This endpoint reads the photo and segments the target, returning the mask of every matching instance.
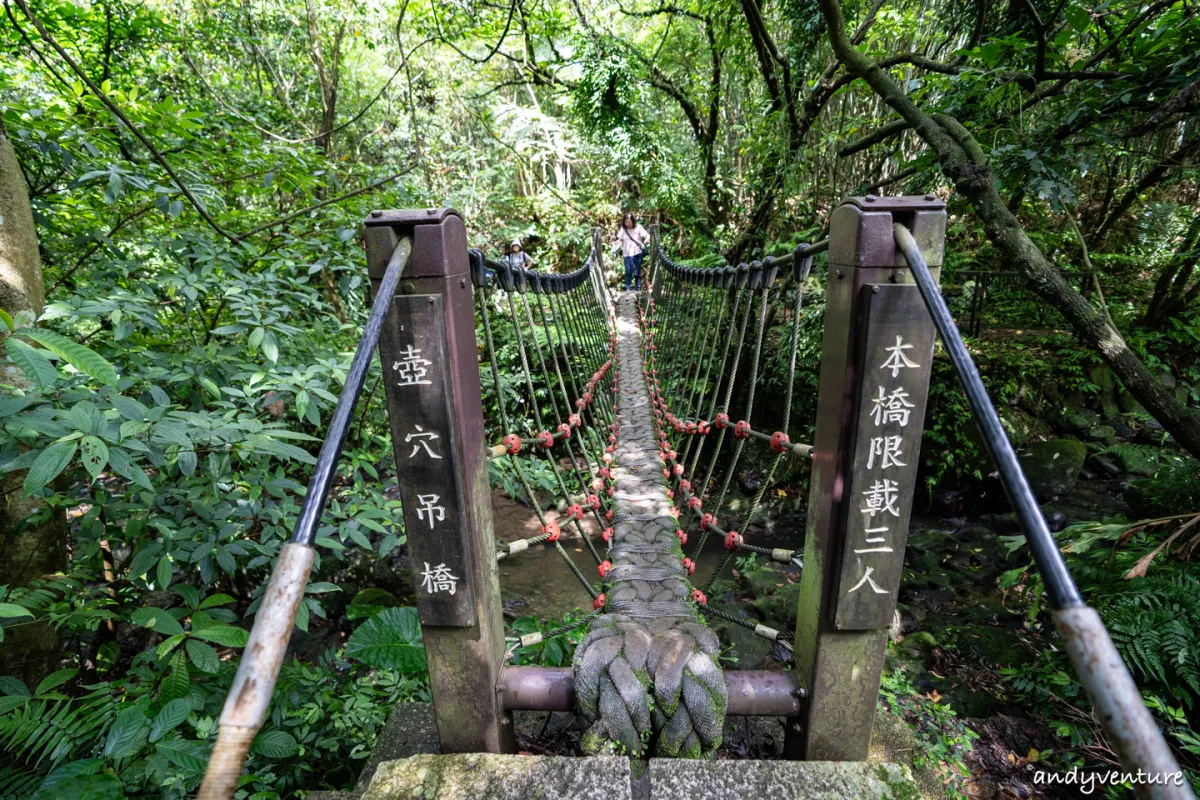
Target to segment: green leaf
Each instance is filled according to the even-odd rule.
[[[156,588],[161,589],[169,587],[173,573],[173,563],[168,556],[163,556],[159,561],[156,570]]]
[[[255,739],[251,748],[252,752],[273,759],[279,759],[291,757],[298,752],[299,746],[295,738],[289,733],[280,730],[262,731]]]
[[[143,607],[135,610],[131,616],[131,621],[136,625],[150,629],[165,636],[183,634],[184,630],[178,621],[165,610],[152,607]]]
[[[127,708],[119,713],[108,733],[104,749],[104,755],[113,758],[122,758],[136,754],[141,748],[145,740],[145,731],[148,721],[142,707],[139,705]]]
[[[74,440],[52,444],[40,453],[30,468],[25,478],[23,488],[25,496],[29,496],[47,485],[64,470],[74,457],[77,449],[77,444]]]
[[[26,377],[33,381],[40,387],[45,388],[53,386],[57,379],[57,371],[53,364],[35,348],[14,337],[10,337],[4,341],[8,356],[21,370]]]
[[[277,362],[279,354],[277,337],[274,332],[269,332],[263,337],[262,344],[262,350],[265,356],[273,363]]]
[[[122,782],[117,776],[109,772],[96,774],[82,774],[65,777],[49,786],[44,782],[37,792],[31,796],[29,800],[60,800],[65,797],[74,800],[126,800]]]
[[[235,602],[235,598],[223,593],[217,593],[205,598],[198,606],[198,610],[202,610]]]
[[[192,663],[196,668],[205,673],[214,674],[220,670],[220,660],[215,651],[211,646],[194,638],[189,638],[185,646]]]
[[[3,322],[10,331],[12,331],[16,329],[15,323],[12,317],[7,312],[0,308],[0,322]]]
[[[161,659],[168,654],[184,641],[185,635],[181,634],[177,634],[166,639],[158,645],[156,652],[157,657]]]
[[[143,422],[149,410],[143,404],[138,401],[114,392],[109,397],[110,402],[123,418],[135,422]]]
[[[103,441],[94,436],[85,436],[80,443],[81,459],[85,468],[95,481],[109,461],[109,449]]]
[[[27,609],[18,605],[10,603],[0,603],[0,618],[17,618],[26,616],[33,617],[34,615]]]
[[[241,628],[229,625],[220,625],[193,632],[193,636],[227,647],[244,647],[248,641],[249,633]]]
[[[62,669],[52,673],[41,681],[35,689],[35,694],[39,696],[65,683],[70,680],[78,674],[78,669]]]
[[[31,693],[25,684],[20,680],[11,676],[0,676],[0,693],[7,696],[13,696],[30,697]]]
[[[171,701],[164,706],[154,718],[149,737],[150,742],[156,742],[184,721],[192,710],[192,703],[187,698],[179,698]]]
[[[176,766],[193,773],[199,773],[204,771],[208,762],[209,748],[205,743],[196,741],[176,740],[159,741],[156,746],[156,752],[163,755],[168,761]]]
[[[116,473],[143,488],[153,491],[154,487],[147,474],[143,469],[132,462],[125,450],[119,447],[111,447],[108,454],[108,463]]]
[[[425,673],[426,667],[420,627],[416,609],[411,607],[384,609],[356,630],[346,645],[345,654],[373,667],[394,670],[409,674]]]
[[[116,385],[117,376],[113,366],[96,352],[85,346],[49,330],[34,328],[20,328],[15,334],[36,342],[64,360],[77,370],[87,374],[107,385]]]
[[[30,698],[26,696],[4,696],[0,698],[0,715],[4,714],[29,702]]]
[[[172,657],[170,671],[162,681],[161,686],[161,698],[167,702],[180,698],[187,697],[191,690],[190,674],[183,651],[177,651]]]

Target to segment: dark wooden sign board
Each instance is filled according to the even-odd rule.
[[[467,528],[462,512],[462,489],[456,477],[464,472],[457,462],[459,450],[452,421],[452,398],[447,377],[449,366],[442,295],[400,295],[395,298],[393,311],[382,333],[380,350],[396,460],[399,491],[403,506],[408,550],[413,569],[417,609],[423,626],[469,627],[476,623]]]
[[[841,570],[833,621],[837,630],[883,629],[891,624],[896,605],[918,467],[935,333],[929,313],[915,285],[885,284],[863,286],[861,349],[857,362],[860,389],[851,423],[855,426],[847,493],[844,497],[845,518]]]

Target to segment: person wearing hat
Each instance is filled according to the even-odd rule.
[[[529,269],[533,267],[533,261],[523,249],[519,239],[514,239],[511,243],[508,251],[503,258],[510,267],[517,268]]]

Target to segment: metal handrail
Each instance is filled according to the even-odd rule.
[[[1033,557],[1047,590],[1055,622],[1077,674],[1091,699],[1097,715],[1125,769],[1163,778],[1161,783],[1134,783],[1138,795],[1156,798],[1194,798],[1185,778],[1166,780],[1166,776],[1183,776],[1172,751],[1146,706],[1127,668],[1096,611],[1085,604],[1043,516],[974,363],[916,241],[909,229],[897,222],[893,227],[896,245],[904,257],[966,393],[973,414],[987,448],[997,466],[1003,486],[1031,548]]]
[[[257,733],[262,726],[308,580],[315,554],[313,548],[319,523],[357,404],[396,290],[412,251],[411,237],[405,236],[399,241],[388,264],[339,397],[291,538],[282,548],[263,598],[220,718],[217,738],[197,800],[229,800],[236,789],[246,756]]]

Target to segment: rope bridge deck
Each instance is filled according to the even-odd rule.
[[[677,512],[667,495],[651,401],[642,370],[642,343],[635,297],[627,292],[620,298],[616,320],[618,395],[615,459],[611,468],[614,508],[611,542],[601,573],[609,583],[603,616],[591,622],[590,631],[576,651],[574,667],[580,715],[585,727],[584,752],[599,753],[614,745],[633,755],[643,755],[651,742],[656,755],[697,757],[712,752],[720,742],[726,707],[726,686],[717,661],[721,646],[716,634],[702,623],[689,601],[691,560],[684,557],[677,531]]]

